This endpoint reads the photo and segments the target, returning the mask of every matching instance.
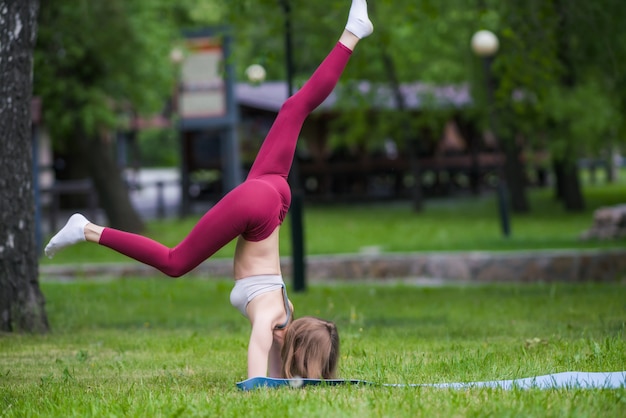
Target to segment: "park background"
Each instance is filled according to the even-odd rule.
[[[418,383],[516,378],[567,370],[624,371],[624,266],[623,204],[626,191],[623,166],[625,89],[623,9],[618,1],[587,2],[533,1],[517,4],[490,1],[450,2],[370,1],[376,32],[356,50],[332,102],[313,114],[303,132],[297,164],[303,175],[292,184],[302,192],[304,247],[310,277],[320,257],[350,255],[348,270],[370,280],[348,281],[329,267],[331,279],[312,283],[305,292],[291,292],[300,313],[325,316],[338,322],[343,335],[342,375],[382,382]],[[184,1],[173,3],[148,0],[44,4],[25,2],[20,27],[32,32],[33,102],[22,72],[7,71],[17,49],[2,48],[3,109],[27,109],[23,112],[3,112],[1,240],[17,244],[2,247],[2,307],[2,334],[1,405],[2,415],[274,415],[278,406],[289,414],[351,416],[480,415],[624,415],[624,391],[579,390],[511,392],[492,390],[455,391],[322,388],[305,392],[267,391],[241,397],[232,383],[242,378],[247,326],[226,304],[231,284],[227,270],[202,270],[176,283],[134,267],[112,253],[80,244],[50,261],[41,259],[41,242],[75,209],[90,211],[104,224],[149,235],[173,246],[205,209],[228,189],[223,145],[200,150],[206,158],[189,177],[190,206],[181,218],[181,141],[175,101],[185,34],[209,28],[229,37],[233,83],[239,95],[236,129],[242,176],[283,96],[303,83],[338,36],[348,11],[344,1]],[[492,258],[524,254],[531,259],[566,252],[579,266],[581,254],[601,257],[602,275],[584,269],[574,280],[535,274],[533,283],[511,284],[517,265],[484,282],[452,274],[406,274],[389,263],[399,254],[409,258],[454,256],[481,252]],[[500,45],[493,55],[480,58],[471,47],[472,35],[483,28],[495,33]],[[595,210],[608,207],[617,223],[589,241],[580,238],[593,227]],[[287,264],[293,255],[293,224],[290,219],[280,238]],[[13,132],[18,115],[28,115],[27,131]],[[223,133],[207,131],[204,139],[227,144]],[[233,255],[231,245],[217,255],[216,265]],[[25,86],[27,94],[11,96],[9,86]],[[267,92],[266,101],[250,105],[259,92]],[[11,45],[11,30],[2,30],[4,45]],[[33,149],[42,152],[43,164],[32,158]],[[501,227],[504,206],[510,230]],[[262,79],[252,68],[264,68]]]

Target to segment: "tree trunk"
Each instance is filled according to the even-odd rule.
[[[67,146],[63,155],[66,167],[57,178],[65,180],[78,180],[90,178],[94,186],[98,200],[99,207],[103,209],[108,220],[108,226],[125,231],[138,233],[144,231],[144,224],[141,218],[132,205],[128,192],[128,188],[122,177],[121,171],[116,161],[112,142],[104,135],[96,137],[86,137],[82,130],[77,128]],[[62,202],[74,207],[81,206],[87,206],[87,200],[82,196],[70,196]],[[80,121],[76,120],[75,125],[80,127]]]
[[[463,138],[465,139],[468,146],[470,159],[469,180],[471,193],[476,196],[480,194],[481,190],[479,156],[481,146],[480,141],[480,134],[477,130],[475,124],[467,121],[460,117],[456,117],[455,121]]]
[[[96,190],[100,207],[104,210],[110,226],[117,229],[137,233],[144,230],[144,223],[130,201],[127,187],[121,176],[121,171],[115,159],[112,143],[102,136],[85,138],[81,135],[73,141],[82,161],[87,164],[89,174]]]
[[[408,119],[410,116],[408,112],[404,97],[402,93],[396,67],[392,57],[384,46],[380,46],[381,59],[389,80],[398,111],[402,116],[402,129],[403,141],[406,145],[409,151],[409,163],[411,173],[414,177],[413,189],[411,193],[413,208],[417,213],[423,211],[423,199],[421,179],[421,173],[416,148],[416,141],[411,136]]]
[[[553,159],[552,164],[555,179],[554,186],[554,198],[559,201],[563,199],[565,194],[563,188],[564,180],[563,165],[558,159]]]
[[[566,210],[571,211],[582,211],[585,207],[585,202],[581,190],[579,174],[577,165],[573,162],[565,160],[555,160],[554,162],[556,182],[556,195],[559,200],[561,200]]]
[[[577,155],[575,150],[568,146],[561,157],[555,161],[555,172],[557,180],[557,197],[561,199],[564,205],[566,210],[575,211],[579,211],[583,210],[585,205],[580,183],[578,168],[576,162]],[[570,22],[568,22],[570,2],[562,0],[557,0],[554,5],[558,14],[560,30],[557,32],[558,56],[563,69],[561,77],[561,81],[562,85],[569,89],[573,89],[577,84],[575,69],[572,57],[572,52],[575,47],[572,43],[571,37],[566,36]],[[561,129],[566,133],[570,128],[562,125]]]
[[[36,24],[38,5],[37,0],[10,1],[0,0],[0,7],[0,290],[0,331],[47,332],[49,327],[44,308],[45,301],[38,284],[38,258],[35,235],[33,180],[31,114],[32,84],[32,54],[36,37]]]
[[[58,181],[84,180],[90,178],[88,164],[80,151],[77,147],[70,146],[66,146],[62,153],[55,153],[55,180]],[[84,208],[89,206],[89,198],[86,194],[72,193],[59,195],[59,203],[61,208],[66,209]]]

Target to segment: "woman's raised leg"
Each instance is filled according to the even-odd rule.
[[[336,85],[350,57],[352,52],[359,40],[371,34],[374,28],[368,17],[366,0],[353,0],[346,27],[338,42],[332,50],[301,89],[286,101],[281,108],[276,119],[262,145],[248,176],[249,179],[269,174],[274,174],[287,178],[292,163],[299,134],[306,117],[327,98]]]

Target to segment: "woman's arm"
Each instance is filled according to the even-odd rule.
[[[271,321],[255,321],[252,327],[248,349],[248,378],[257,377],[266,377],[268,372],[268,361],[273,342],[272,325]],[[279,363],[278,367],[280,367],[280,357],[279,359]]]
[[[269,353],[269,377],[274,378],[282,378],[282,362],[281,353],[282,345],[274,339]]]

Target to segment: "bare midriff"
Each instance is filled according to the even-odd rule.
[[[279,231],[280,227],[276,227],[269,237],[257,242],[244,240],[240,235],[237,241],[236,249],[234,259],[234,276],[235,280],[258,275],[264,275],[268,274],[277,275],[281,275],[279,248]]]

